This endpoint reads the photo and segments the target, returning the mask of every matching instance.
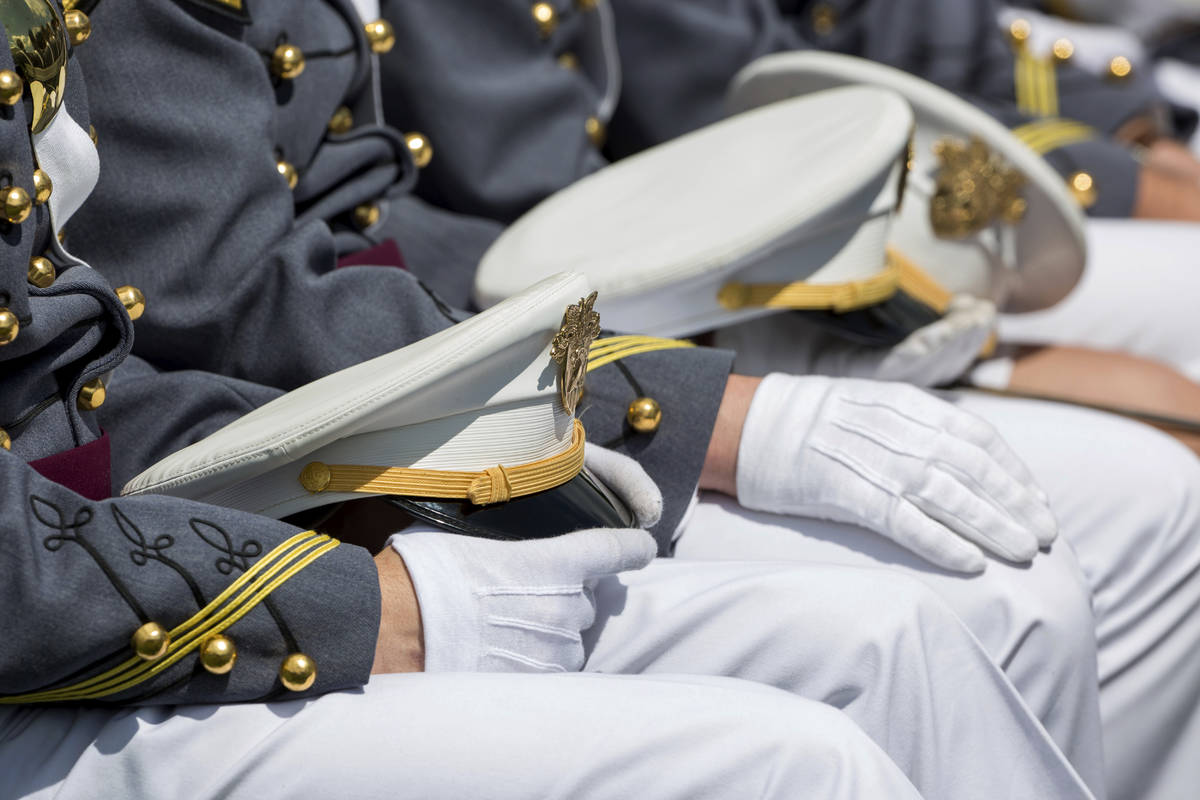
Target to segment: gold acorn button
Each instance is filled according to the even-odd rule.
[[[835,8],[827,3],[819,3],[813,7],[812,14],[812,27],[815,34],[822,37],[827,36],[835,31],[837,20],[837,13]]]
[[[19,224],[27,219],[32,208],[32,201],[26,190],[18,186],[11,186],[4,192],[4,216],[10,223]]]
[[[381,212],[379,206],[373,203],[366,203],[356,207],[353,212],[353,216],[354,224],[361,230],[366,230],[378,222],[381,216]]]
[[[603,147],[606,139],[606,128],[603,122],[594,116],[589,116],[585,122],[585,131],[592,145],[598,149]]]
[[[290,43],[279,44],[272,54],[270,68],[272,74],[279,78],[289,80],[296,78],[305,70],[306,62],[302,49]]]
[[[231,638],[220,634],[215,634],[206,638],[200,646],[200,660],[204,669],[210,673],[217,675],[224,675],[232,670],[237,658],[236,648]]]
[[[77,405],[80,410],[87,411],[91,411],[100,407],[106,401],[106,389],[104,383],[98,378],[86,382],[81,388],[77,400]]]
[[[7,450],[11,450],[11,437],[4,429],[0,428],[0,448]]]
[[[1067,38],[1059,38],[1053,44],[1051,53],[1056,61],[1063,62],[1067,62],[1072,58],[1075,52],[1075,47],[1072,41]]]
[[[20,101],[23,93],[23,81],[15,71],[6,69],[0,71],[0,103],[7,105],[14,105]]]
[[[628,408],[626,418],[631,427],[639,433],[651,433],[658,429],[662,420],[662,410],[659,403],[651,397],[640,397],[631,402]]]
[[[331,473],[328,466],[321,462],[311,462],[302,469],[299,480],[304,489],[311,493],[319,493],[324,491],[330,482],[331,478]]]
[[[136,287],[129,285],[118,287],[115,291],[120,301],[127,311],[131,320],[135,321],[143,315],[146,305],[146,300],[144,294]]]
[[[364,26],[365,33],[372,52],[378,54],[388,53],[395,45],[395,34],[392,26],[386,19],[379,19],[372,22],[368,22]]]
[[[90,20],[84,12],[78,9],[66,11],[63,18],[67,29],[68,36],[72,46],[79,46],[89,38],[92,32]]]
[[[1023,47],[1032,34],[1032,25],[1027,19],[1019,18],[1012,21],[1009,27],[1009,35],[1013,44],[1018,47]]]
[[[15,314],[6,308],[0,308],[0,346],[9,344],[16,339],[19,332],[19,321]]]
[[[414,161],[415,165],[420,169],[426,168],[433,158],[433,147],[427,136],[419,132],[410,132],[405,135],[406,142]]]
[[[335,111],[328,123],[328,129],[331,133],[338,134],[344,134],[353,128],[353,115],[350,109],[345,106],[340,106]]]
[[[1081,207],[1085,209],[1090,208],[1097,202],[1098,195],[1094,179],[1088,172],[1078,171],[1068,177],[1068,186],[1072,194]]]
[[[544,39],[550,37],[557,28],[558,22],[558,17],[557,12],[552,4],[548,2],[537,2],[531,8],[531,14],[536,25],[540,36]]]
[[[170,636],[166,629],[156,622],[151,621],[144,624],[136,630],[131,638],[131,645],[137,657],[146,661],[155,661],[162,657],[167,651],[170,644]]]
[[[28,282],[32,285],[38,288],[45,289],[52,285],[56,277],[56,270],[52,262],[47,258],[39,256],[31,259],[28,269]]]
[[[53,187],[52,182],[48,174],[40,169],[35,169],[33,175],[34,197],[34,201],[36,205],[41,205],[47,202],[50,198]]]
[[[289,188],[294,190],[298,182],[298,173],[295,167],[289,162],[281,159],[276,162],[276,169],[286,182]]]
[[[280,679],[284,687],[290,691],[298,692],[310,689],[316,679],[317,669],[313,660],[303,653],[292,653],[286,657],[280,667],[279,672]]]
[[[1123,80],[1129,77],[1133,70],[1133,65],[1130,59],[1124,56],[1116,56],[1110,60],[1108,67],[1110,77],[1117,80]]]

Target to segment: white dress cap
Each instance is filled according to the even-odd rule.
[[[1086,257],[1083,213],[1060,176],[1047,162],[990,115],[938,86],[904,72],[863,59],[831,53],[791,52],[762,57],[743,69],[730,86],[729,109],[735,113],[845,85],[871,85],[897,92],[911,105],[916,119],[914,161],[907,185],[905,199],[892,230],[890,246],[934,278],[945,290],[989,299],[1008,312],[1044,309],[1065,297],[1081,276]],[[984,214],[968,235],[936,232],[931,210],[944,157],[934,153],[940,143],[950,141],[947,157],[959,156],[959,165],[978,160],[959,150],[974,138],[980,141],[1001,168],[1017,178],[1017,197],[1023,204],[1019,214],[1006,218],[1011,198],[973,194],[975,200],[986,199],[995,214]],[[986,183],[969,166],[959,177],[972,180],[978,192]],[[953,165],[942,176],[954,180]],[[1014,224],[1006,220],[1020,216]]]
[[[486,253],[476,274],[475,299],[484,308],[563,268],[583,273],[599,293],[598,308],[608,329],[681,337],[768,313],[772,309],[718,298],[728,285],[847,284],[872,279],[883,271],[887,228],[896,203],[912,118],[906,103],[892,92],[858,86],[787,102],[720,122],[611,165],[552,195],[510,226]]]
[[[425,481],[434,486],[475,473],[485,485],[493,478],[506,486],[500,493],[522,494],[513,468],[541,465],[533,478],[545,484],[547,474],[571,481],[582,465],[582,430],[564,399],[563,381],[566,368],[583,380],[589,338],[600,332],[597,320],[583,309],[588,331],[576,338],[558,336],[566,328],[564,311],[590,293],[585,277],[565,272],[543,280],[507,302],[412,345],[336,373],[288,393],[149,468],[124,486],[123,494],[164,493],[276,517],[370,494],[425,496],[421,492],[372,489],[387,483]],[[582,347],[583,359],[563,368],[563,344]],[[347,481],[361,485],[343,492]]]

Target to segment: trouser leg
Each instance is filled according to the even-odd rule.
[[[1073,546],[1092,591],[1099,651],[1099,675],[1110,793],[1114,800],[1192,798],[1200,782],[1200,642],[1200,463],[1192,453],[1164,434],[1128,420],[1068,406],[1009,400],[967,393],[957,399],[961,406],[991,421],[1027,463],[1051,499],[1064,538]]]
[[[563,798],[813,798],[817,800],[918,799],[918,793],[881,750],[837,710],[766,687],[728,679],[585,675],[417,674],[378,676],[360,693],[336,693],[312,700],[223,706],[166,707],[129,711],[42,709],[33,713],[21,733],[0,744],[0,772],[17,796],[70,798],[258,798],[302,796],[429,800]]]
[[[862,569],[812,564],[658,561],[646,569],[601,582],[596,589],[597,623],[584,637],[590,651],[586,669],[609,672],[716,674],[750,679],[841,708],[902,768],[925,798],[999,797],[1089,797],[1082,783],[987,653],[948,606],[920,582],[884,569]]]

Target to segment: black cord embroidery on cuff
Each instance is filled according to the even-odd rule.
[[[208,602],[199,585],[189,572],[180,564],[161,552],[175,545],[175,538],[167,534],[162,534],[154,538],[152,542],[147,541],[141,530],[114,504],[111,508],[113,517],[125,538],[138,548],[129,551],[130,560],[139,567],[144,566],[151,560],[159,562],[173,570],[184,580],[192,594],[198,609],[204,608]]]

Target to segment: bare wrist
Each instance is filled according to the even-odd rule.
[[[372,673],[421,672],[424,668],[424,646],[420,610],[414,586],[403,559],[390,547],[385,547],[374,559],[378,571],[381,600],[380,627]]]
[[[737,492],[736,481],[737,460],[743,426],[756,390],[761,382],[760,378],[732,374],[727,382],[716,420],[699,483],[701,489],[717,491],[736,497]]]

